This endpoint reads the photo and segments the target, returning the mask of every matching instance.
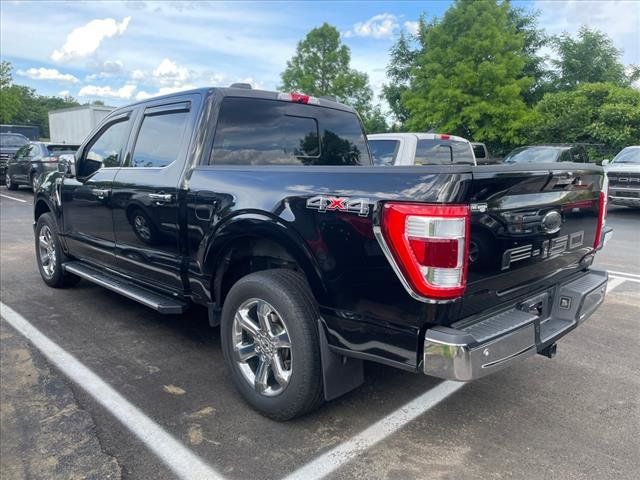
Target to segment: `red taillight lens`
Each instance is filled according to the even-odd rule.
[[[383,209],[381,223],[383,237],[395,263],[407,284],[417,296],[430,299],[452,299],[461,296],[466,286],[470,216],[470,211],[467,205],[415,204],[405,203],[386,203]]]
[[[600,246],[601,239],[606,220],[607,208],[607,199],[608,191],[602,191],[599,193],[598,212],[598,218],[596,234],[595,235],[593,248],[596,249]]]

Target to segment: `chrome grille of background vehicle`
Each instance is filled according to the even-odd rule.
[[[618,172],[614,173],[608,173],[609,183],[610,186],[625,187],[635,187],[640,188],[640,173],[627,173]]]

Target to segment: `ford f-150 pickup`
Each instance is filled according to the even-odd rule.
[[[193,303],[208,307],[210,324],[221,327],[221,345],[231,378],[244,400],[265,415],[280,420],[296,417],[362,384],[364,360],[447,379],[470,381],[537,353],[553,357],[557,340],[586,320],[603,303],[608,273],[589,268],[605,236],[606,180],[600,167],[582,164],[478,166],[457,164],[387,168],[373,166],[359,117],[351,108],[323,98],[253,90],[239,87],[198,90],[151,99],[115,110],[93,131],[73,156],[61,156],[59,169],[44,176],[36,191],[34,205],[35,251],[42,280],[51,287],[69,286],[84,278],[166,314],[183,314]]]

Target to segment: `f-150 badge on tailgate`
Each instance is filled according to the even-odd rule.
[[[356,213],[361,216],[367,216],[369,212],[369,198],[360,198],[354,199],[347,197],[340,197],[324,196],[320,195],[309,198],[306,203],[306,207],[324,213],[328,211],[338,211]]]
[[[534,248],[532,244],[525,245],[509,249],[504,252],[502,258],[502,270],[509,269],[511,265],[515,262],[535,257],[546,258],[554,257],[561,254],[565,251],[581,247],[584,242],[584,231],[580,231],[571,234],[544,241],[539,248]]]

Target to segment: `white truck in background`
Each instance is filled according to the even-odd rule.
[[[367,136],[374,164],[378,166],[440,165],[445,164],[467,164],[476,165],[476,161],[471,143],[467,140],[461,137],[453,135],[432,133],[384,133],[382,134],[372,134]]]
[[[88,135],[115,107],[92,105],[83,105],[83,106],[67,108],[48,112],[50,139],[51,143],[72,144],[80,145]]]

